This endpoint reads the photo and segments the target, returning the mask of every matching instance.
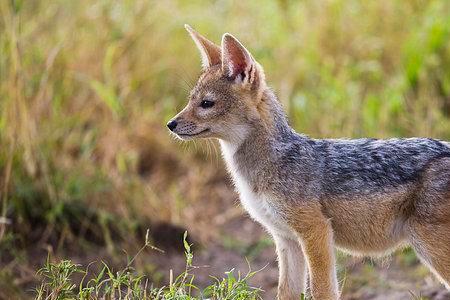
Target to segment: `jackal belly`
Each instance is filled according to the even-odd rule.
[[[331,220],[336,246],[343,250],[354,254],[379,256],[391,251],[402,245],[406,239],[406,234],[405,225],[406,221],[405,216],[401,213],[402,209],[401,199],[397,198],[379,197],[372,196],[364,200],[346,199],[334,200],[324,205],[326,214]]]

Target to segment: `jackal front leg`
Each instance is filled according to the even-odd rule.
[[[315,300],[334,300],[339,299],[339,293],[336,274],[333,238],[333,232],[329,221],[318,208],[310,208],[308,209],[303,209],[295,214],[291,221],[292,228],[296,231],[300,238],[304,254],[308,265],[310,282],[310,290],[312,295]]]
[[[273,234],[274,241],[275,241],[278,259],[279,272],[278,291],[278,300],[296,300],[300,299],[301,294],[305,293],[306,285],[306,262],[299,242],[296,237],[290,238],[275,234]]]

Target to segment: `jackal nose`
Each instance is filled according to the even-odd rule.
[[[167,123],[167,128],[168,126],[169,130],[173,131],[177,126],[178,123],[176,122],[178,121],[172,120]]]

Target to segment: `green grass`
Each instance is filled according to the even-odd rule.
[[[249,286],[247,282],[256,272],[250,272],[242,277],[239,271],[236,277],[234,270],[227,271],[224,278],[214,278],[213,283],[202,290],[195,285],[195,277],[192,272],[196,267],[192,265],[193,254],[189,245],[186,232],[183,240],[186,258],[186,267],[184,272],[174,277],[171,270],[170,282],[167,286],[155,287],[145,276],[138,274],[132,266],[133,262],[139,253],[148,247],[152,247],[147,236],[145,244],[138,253],[128,263],[126,267],[116,272],[103,261],[101,271],[95,273],[90,271],[91,264],[85,269],[69,260],[64,260],[57,263],[52,263],[49,258],[46,263],[37,273],[44,279],[36,290],[35,300],[53,299],[133,299],[172,300],[216,299],[225,300],[251,300],[262,299],[260,295],[261,289]],[[77,274],[81,274],[83,279],[78,283],[74,283],[73,277]]]

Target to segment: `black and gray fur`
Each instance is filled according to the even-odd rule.
[[[292,193],[297,193],[299,201],[303,198],[302,194],[313,193],[319,199],[339,195],[350,198],[369,194],[386,192],[399,187],[413,183],[420,184],[424,173],[430,165],[438,163],[442,158],[450,158],[450,148],[448,142],[427,138],[413,138],[381,140],[377,139],[313,139],[297,133],[290,128],[280,105],[273,94],[268,92],[267,96],[276,125],[273,131],[260,134],[249,134],[247,139],[236,154],[236,158],[243,161],[243,165],[252,165],[250,177],[254,177],[256,190],[261,186],[257,181],[263,181],[276,190],[281,194],[289,194],[292,199]],[[259,174],[255,176],[255,168],[259,170]],[[253,147],[262,144],[266,147]],[[449,179],[442,184],[448,184]],[[293,178],[297,183],[293,184]]]

